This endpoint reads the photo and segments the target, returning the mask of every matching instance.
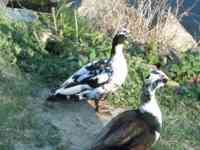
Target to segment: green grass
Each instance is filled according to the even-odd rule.
[[[59,133],[55,127],[47,126],[44,130],[45,124],[41,123],[40,118],[29,108],[30,98],[33,98],[34,93],[41,89],[58,85],[82,65],[94,59],[108,57],[110,53],[111,43],[111,39],[103,34],[93,30],[86,22],[83,18],[78,17],[78,21],[79,31],[75,30],[74,14],[68,11],[66,12],[64,8],[60,8],[59,13],[54,14],[56,17],[57,28],[55,28],[52,15],[41,15],[38,20],[28,24],[21,22],[16,23],[9,21],[2,17],[0,19],[0,112],[0,150],[12,150],[15,143],[20,142],[29,144],[34,140],[38,148],[48,144],[53,145],[58,145],[60,138]],[[200,121],[199,117],[200,113],[200,83],[196,83],[188,84],[188,81],[195,75],[200,75],[200,57],[198,53],[188,53],[180,56],[180,62],[170,62],[166,65],[162,65],[162,69],[168,74],[168,76],[180,84],[180,88],[173,88],[171,87],[165,88],[158,92],[157,95],[163,114],[164,121],[160,141],[152,148],[155,150],[187,150],[191,148],[198,150],[200,146]],[[139,93],[144,78],[148,72],[146,64],[159,61],[154,54],[155,45],[151,42],[146,45],[150,52],[147,56],[138,48],[131,44],[127,47],[126,56],[128,60],[129,70],[129,76],[124,86],[114,95],[108,98],[111,105],[123,107],[129,106],[135,108],[139,105]],[[49,30],[57,37],[54,45],[48,51],[45,47],[37,38],[38,33],[42,32]]]

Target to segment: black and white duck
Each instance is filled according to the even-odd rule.
[[[111,54],[109,59],[103,59],[98,61],[94,61],[88,64],[87,64],[81,68],[65,81],[52,95],[47,98],[48,101],[59,101],[60,99],[71,100],[79,101],[80,100],[95,100],[96,105],[96,109],[98,112],[98,103],[100,99],[102,99],[110,93],[111,93],[117,90],[124,82],[126,78],[128,73],[126,60],[123,53],[124,42],[126,41],[128,33],[127,30],[123,29],[117,33],[113,39],[112,43],[112,47]]]
[[[100,133],[92,146],[91,150],[149,150],[153,144],[159,139],[160,135],[160,129],[162,125],[162,117],[160,109],[156,99],[155,94],[156,90],[165,85],[168,81],[168,77],[161,71],[157,69],[153,69],[144,81],[143,85],[140,100],[141,98],[141,104],[138,109],[134,110],[129,110],[122,113],[117,116],[110,121]]]

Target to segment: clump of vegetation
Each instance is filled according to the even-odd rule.
[[[168,73],[171,78],[176,81],[180,83],[181,87],[179,91],[179,95],[180,93],[183,97],[184,95],[186,100],[187,99],[195,100],[199,101],[200,96],[200,92],[199,88],[200,84],[199,76],[200,72],[200,57],[199,52],[187,52],[181,55],[179,61],[176,63],[172,63],[167,66]]]
[[[60,140],[58,130],[48,125],[44,133],[40,133],[39,128],[43,128],[43,124],[40,124],[40,119],[28,110],[29,101],[28,100],[34,93],[35,89],[39,90],[44,87],[56,86],[58,83],[62,82],[70,75],[81,66],[93,60],[108,57],[110,53],[111,45],[111,38],[100,32],[96,31],[88,25],[84,19],[78,16],[75,17],[73,12],[68,11],[64,8],[60,8],[51,15],[46,14],[41,16],[31,24],[20,22],[11,22],[2,17],[0,19],[0,65],[0,90],[1,88],[0,97],[0,149],[12,149],[13,144],[19,141],[30,144],[39,133],[41,140],[37,140],[39,148],[47,144],[58,145]],[[170,62],[161,68],[167,72],[168,76],[179,83],[181,87],[171,88],[166,88],[159,92],[158,94],[163,113],[164,122],[162,132],[161,141],[152,149],[159,150],[169,150],[174,149],[179,150],[191,148],[198,149],[200,145],[198,137],[200,132],[199,117],[200,112],[199,103],[199,82],[190,82],[195,76],[199,76],[200,68],[199,53],[189,53],[189,52],[180,57],[180,62],[177,64]],[[140,90],[142,83],[148,72],[147,64],[159,62],[156,52],[156,44],[152,41],[145,47],[149,51],[144,51],[130,44],[127,49],[126,56],[128,63],[129,74],[126,82],[123,86],[115,95],[111,95],[108,99],[111,104],[116,107],[118,106],[123,107],[129,106],[134,108],[138,106]],[[57,52],[46,49],[39,39],[39,33],[48,30],[58,39],[57,44],[54,48]],[[15,117],[25,111],[27,111],[28,114],[21,117],[19,122]],[[28,131],[35,132],[32,136],[24,134]],[[55,137],[57,141],[51,141]],[[44,140],[48,137],[49,140]],[[17,128],[16,132],[13,131]]]
[[[173,79],[178,81],[180,82],[184,82],[192,79],[195,75],[199,75],[200,71],[200,66],[199,68],[200,62],[200,56],[199,52],[187,52],[183,54],[182,54],[178,63],[176,63],[170,64],[169,69],[170,74]],[[178,70],[180,71],[177,71]]]
[[[81,14],[89,18],[94,27],[101,30],[105,33],[110,33],[114,32],[124,25],[129,29],[134,40],[143,43],[149,42],[150,39],[161,41],[160,34],[166,21],[170,14],[170,8],[167,0],[162,0],[157,1],[151,0],[129,0],[128,2],[123,0],[112,0],[108,1],[104,0],[97,2],[94,4],[87,1],[81,4],[86,7],[91,8],[95,7],[95,9],[87,9],[79,10]],[[161,40],[164,42],[164,39]]]

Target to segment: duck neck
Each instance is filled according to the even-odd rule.
[[[152,91],[150,85],[146,85],[144,84],[142,88],[142,92],[140,96],[140,100],[142,105],[151,101],[156,101],[155,94],[155,90]]]
[[[149,113],[155,117],[158,121],[161,126],[162,122],[162,119],[161,112],[156,99],[155,94],[155,90],[152,91],[150,86],[146,85],[144,85],[142,89],[141,98],[140,96],[141,104],[139,108],[139,110],[143,113],[147,112],[148,113]]]
[[[124,45],[123,44],[119,44],[115,45],[113,43],[111,54],[111,58],[116,57],[123,57],[123,49]]]

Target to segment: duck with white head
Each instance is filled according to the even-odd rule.
[[[146,78],[143,83],[141,91],[141,95],[140,99],[141,103],[138,109],[134,110],[129,110],[122,113],[117,116],[110,121],[98,135],[97,139],[95,141],[91,146],[91,150],[149,150],[153,144],[159,139],[160,135],[160,129],[162,125],[162,117],[160,109],[155,96],[155,91],[162,87],[167,83],[168,79],[167,75],[159,69],[150,69],[150,74]]]

